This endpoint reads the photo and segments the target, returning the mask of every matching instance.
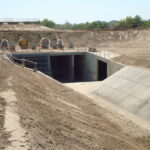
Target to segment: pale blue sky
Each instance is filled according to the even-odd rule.
[[[88,22],[99,20],[106,21],[115,20],[119,20],[126,17],[127,16],[134,16],[138,14],[139,15],[145,19],[150,19],[150,0],[0,0],[0,18],[37,18],[41,19],[46,18],[50,19],[56,22],[57,23],[63,23],[66,21],[73,23],[85,22],[90,21]]]

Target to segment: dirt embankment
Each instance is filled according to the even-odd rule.
[[[79,150],[83,149],[88,150],[129,150],[150,150],[150,139],[145,131],[141,129],[131,122],[127,120],[123,123],[127,125],[126,126],[122,125],[122,126],[106,118],[109,112],[94,104],[91,100],[84,96],[74,91],[51,79],[49,79],[39,74],[29,70],[23,69],[21,67],[15,66],[9,63],[4,60],[0,60],[0,91],[4,91],[9,89],[13,89],[16,94],[17,102],[16,101],[17,108],[17,112],[20,117],[20,122],[21,126],[25,129],[27,142],[32,150],[42,150],[46,149],[49,150],[53,149],[62,150]],[[1,142],[3,146],[8,139],[8,138],[4,136],[3,141],[0,137]],[[126,131],[125,127],[129,125],[128,131]],[[1,122],[3,123],[5,119],[1,118]],[[0,130],[0,135],[4,132]],[[137,132],[135,136],[132,132]],[[114,114],[114,118],[116,117]]]
[[[96,50],[106,50],[118,53],[122,55],[121,57],[115,59],[116,61],[126,63],[124,64],[132,65],[148,67],[149,69],[150,65],[147,65],[147,61],[150,61],[150,30],[128,30],[126,31],[99,31],[91,32],[93,31],[75,32],[63,32],[57,33],[64,41],[66,48],[69,44],[69,41],[73,43],[75,47],[85,47],[89,48],[90,47],[94,47],[98,49]],[[124,58],[129,58],[125,60]],[[130,60],[134,59],[133,60],[133,61]]]
[[[8,141],[9,133],[6,133],[4,126],[4,121],[5,111],[5,107],[6,103],[3,98],[0,97],[0,150],[6,149],[4,148],[8,146],[7,145],[10,143]]]
[[[67,43],[68,45],[71,40],[73,42],[74,46],[87,47],[98,47],[102,48],[106,47],[119,46],[136,47],[140,45],[142,46],[140,47],[145,47],[150,46],[150,30],[127,30],[125,31],[69,31],[57,31],[57,33],[58,37],[62,38],[64,42],[64,45],[65,43],[67,48]]]
[[[123,55],[113,58],[114,61],[117,61],[123,64],[128,65],[138,66],[146,68],[150,68],[150,60],[139,58],[137,58],[125,55]]]
[[[92,47],[97,49],[98,50],[107,50],[118,53],[124,56],[129,57],[134,61],[135,59],[139,62],[140,62],[140,60],[144,61],[144,67],[148,67],[145,65],[147,60],[149,61],[150,59],[150,31],[149,29],[145,30],[137,30],[115,31],[63,31],[55,30],[57,31],[49,30],[51,31],[45,30],[40,31],[41,27],[37,28],[36,26],[34,30],[31,29],[34,28],[34,26],[30,26],[32,27],[25,26],[31,30],[24,29],[23,31],[21,30],[16,30],[16,28],[24,28],[24,27],[16,26],[15,29],[12,25],[11,30],[11,32],[8,27],[4,27],[7,29],[1,31],[0,34],[0,40],[5,39],[6,39],[11,43],[15,43],[17,44],[21,36],[22,36],[26,37],[29,41],[29,45],[30,47],[34,44],[39,46],[41,38],[46,37],[52,40],[55,38],[59,38],[63,39],[65,47],[66,48],[70,47],[68,46],[73,44],[75,48],[82,48],[83,51],[86,48]],[[128,60],[126,61],[123,60],[124,57],[120,57],[115,61],[123,62],[127,63]],[[141,63],[136,63],[135,65],[139,65]],[[1,26],[0,29],[4,29]],[[127,64],[132,65],[132,62],[131,64]]]
[[[0,98],[0,150],[4,150],[10,143],[9,144],[8,138],[10,137],[10,133],[7,133],[4,126],[5,118],[5,112],[6,102],[1,96]],[[1,77],[0,82],[0,92],[7,89],[6,80],[9,75],[8,74],[9,71],[6,69],[7,70],[3,69],[2,68],[2,64],[0,63],[0,79]],[[0,61],[1,63],[1,53],[0,55]],[[7,69],[7,64],[5,64],[5,65]]]

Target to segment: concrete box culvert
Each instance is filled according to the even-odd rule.
[[[42,72],[48,75],[61,82],[75,82],[94,81],[98,81],[106,79],[108,77],[119,70],[125,66],[122,65],[117,63],[112,61],[113,60],[108,60],[99,56],[86,52],[50,52],[44,53],[40,52],[42,53],[23,53],[15,54],[13,55],[19,58],[22,58],[36,62],[37,62],[37,69]],[[27,62],[26,67],[32,68],[31,64],[30,66]]]
[[[91,88],[89,94],[94,95],[97,97],[100,97],[116,105],[141,118],[150,121],[150,100],[149,102],[150,94],[150,72],[149,70],[133,67],[129,67],[115,62],[110,59],[107,59],[91,53],[85,52],[50,52],[52,53],[47,53],[25,54],[14,54],[16,57],[23,58],[30,60],[35,61],[39,64],[38,66],[38,70],[61,82],[66,83],[73,82],[96,81],[100,80],[100,72],[105,71],[105,80],[99,84],[97,84],[92,90]],[[100,62],[103,64],[101,68]],[[27,67],[32,67],[27,65]]]

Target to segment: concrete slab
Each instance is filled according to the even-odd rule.
[[[126,67],[124,68],[113,75],[109,78],[104,81],[103,82],[102,84],[92,89],[91,94],[97,95],[106,99],[111,102],[122,107],[130,112],[131,112],[145,119],[150,121],[150,84],[149,76],[150,74],[150,70],[148,70],[141,68],[130,67]],[[144,114],[143,112],[144,110]]]
[[[150,130],[150,84],[149,86],[150,80],[150,70],[142,68],[138,68],[130,66],[129,66],[122,69],[116,73],[105,80],[100,82],[94,82],[78,83],[66,84],[66,85],[83,94],[93,99],[93,102],[95,102],[101,106],[106,108],[111,111],[113,111],[126,116],[128,118],[135,121],[136,123],[145,127]]]

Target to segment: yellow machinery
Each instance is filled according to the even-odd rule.
[[[21,38],[19,41],[19,45],[21,48],[22,49],[27,49],[28,47],[28,40],[25,38]]]

